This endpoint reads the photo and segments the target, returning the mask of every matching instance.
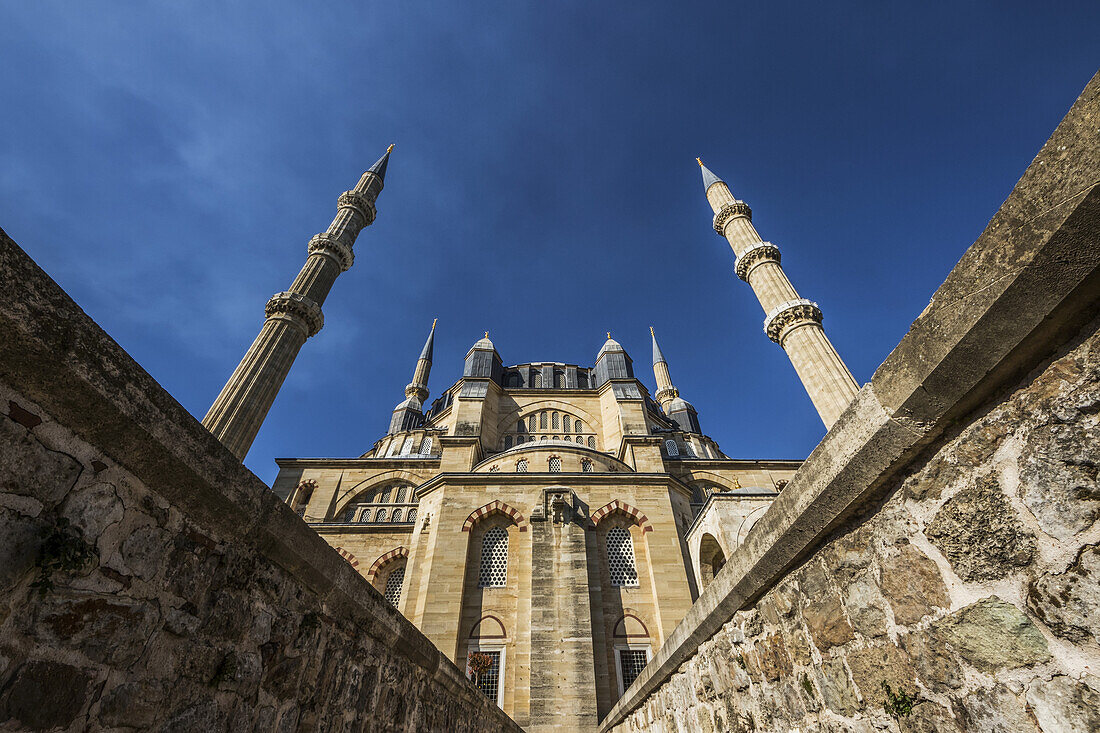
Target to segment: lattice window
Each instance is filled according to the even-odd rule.
[[[541,372],[536,372],[534,376],[534,388],[539,389],[543,388],[543,381]]]
[[[401,522],[402,512],[400,508],[395,508],[392,513],[390,521],[392,523],[397,523]]]
[[[379,503],[385,503],[389,502],[391,489],[388,487],[381,490],[377,495],[376,501]]]
[[[588,386],[588,377],[586,373],[578,371],[578,387],[585,390]]]
[[[513,444],[513,437],[510,435],[506,435],[504,441],[504,445],[505,449],[511,448]]]
[[[596,447],[596,442],[594,437],[593,436],[589,436],[587,440],[587,444],[589,448],[595,449]]]
[[[684,447],[685,456],[695,458],[696,454],[693,447],[690,442],[685,442]]]
[[[397,492],[395,502],[398,503],[405,503],[407,494],[408,487],[402,486],[397,489]]]
[[[561,472],[561,458],[556,456],[549,459],[549,472]]]
[[[385,586],[384,597],[392,606],[397,607],[400,599],[405,572],[405,567],[400,567],[394,569],[388,576]]]
[[[412,451],[414,440],[413,436],[408,436],[405,440],[402,446],[400,453],[401,456],[410,455]]]
[[[433,444],[433,438],[429,436],[425,436],[421,441],[419,453],[423,455],[430,455],[432,450]]]
[[[387,509],[379,509],[376,514],[375,522],[385,522],[387,515]]]
[[[611,586],[639,586],[631,535],[627,529],[620,527],[615,527],[608,532],[606,542]]]
[[[565,432],[571,432],[571,420],[569,415],[563,415],[562,420],[562,430]]]
[[[529,432],[534,432],[537,428],[536,419],[537,421],[537,416],[533,413],[529,418]]]
[[[574,431],[579,433],[583,431],[583,424],[581,420],[576,420],[574,426]]]
[[[559,371],[555,371],[554,376],[554,384],[555,388],[560,389],[565,388],[565,377],[564,372]]]
[[[552,415],[552,428],[557,431],[560,427],[560,417],[559,413],[555,412]]]
[[[665,441],[665,445],[667,454],[671,457],[679,457],[679,451],[676,442],[670,439]]]
[[[371,511],[368,509],[364,509],[359,517],[359,522],[364,523],[369,523],[371,520]],[[354,508],[352,511],[352,515],[354,515]]]
[[[478,672],[469,671],[469,678],[474,680],[476,686],[491,700],[495,703],[499,701],[500,667],[501,651],[475,651],[470,654],[482,655],[490,660],[488,668]]]
[[[545,429],[548,427],[547,422],[547,413],[542,411],[539,415],[539,425],[540,429]]]
[[[412,523],[416,521],[417,515],[417,509],[410,509],[406,521]]]
[[[577,436],[576,439],[576,443],[577,443],[583,446],[585,441],[583,436]]]
[[[648,660],[648,652],[644,649],[618,649],[619,660],[624,692],[635,681],[645,667]]]
[[[506,530],[500,527],[494,527],[487,531],[482,540],[482,550],[478,587],[505,587],[507,579],[508,547],[508,535]]]
[[[528,462],[526,459],[522,459],[516,462],[516,473],[524,473],[528,472]]]
[[[582,472],[593,472],[593,462],[589,459],[582,459],[581,464]]]

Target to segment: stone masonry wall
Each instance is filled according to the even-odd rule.
[[[520,730],[365,580],[144,373],[0,232],[0,393],[0,730],[307,731],[516,731]]]
[[[1100,589],[1100,487],[1097,483],[1100,439],[1100,335],[1094,322],[1070,349],[956,435],[942,440],[897,485],[884,503],[868,507],[806,562],[749,608],[739,612],[617,729],[624,732],[836,730],[1063,732],[1100,730]],[[915,698],[910,713],[904,711],[904,696]]]

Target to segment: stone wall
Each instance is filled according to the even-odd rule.
[[[1041,731],[1045,733],[1100,730],[1100,490],[1100,319],[1100,76],[1093,79],[977,242],[967,252],[905,337],[766,513],[603,724],[603,731]]]
[[[520,730],[362,577],[173,400],[46,277],[12,241],[0,236],[0,429],[0,728],[43,730],[151,729],[177,731],[295,730],[464,731]]]

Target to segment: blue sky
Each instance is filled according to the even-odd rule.
[[[822,304],[827,331],[860,383],[867,380],[988,220],[1099,64],[1100,3],[1029,3],[550,3],[36,2],[1,8],[0,225],[193,415],[201,418],[261,325],[266,298],[288,285],[302,264],[308,239],[329,225],[337,198],[392,141],[396,143],[376,223],[357,240],[355,266],[339,278],[325,306],[326,326],[302,351],[245,464],[270,483],[276,456],[356,456],[370,447],[386,428],[434,316],[439,318],[431,398],[458,379],[467,348],[487,329],[506,363],[551,360],[591,365],[608,329],[624,344],[650,389],[648,326],[655,326],[677,387],[698,409],[704,430],[735,458],[804,457],[825,432],[784,353],[761,333],[763,314],[750,289],[734,276],[732,252],[713,230],[694,158],[698,155],[753,207],[756,228],[783,249],[785,270],[802,295]]]

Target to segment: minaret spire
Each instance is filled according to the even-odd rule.
[[[406,398],[394,408],[389,431],[390,434],[418,427],[422,424],[424,419],[423,406],[429,395],[428,386],[434,346],[434,335],[438,318],[433,320],[433,324],[416,364],[412,381],[406,386],[405,391]]]
[[[655,398],[667,415],[669,411],[669,404],[679,396],[678,390],[673,386],[667,362],[658,344],[653,327],[651,326],[653,368],[657,386]]]
[[[288,290],[273,295],[265,307],[266,319],[258,335],[203,420],[203,425],[241,460],[245,457],[265,418],[302,345],[323,327],[322,305],[338,275],[351,267],[354,261],[353,245],[361,230],[372,223],[376,216],[375,202],[382,188],[392,144],[385,154],[363,174],[355,187],[339,196],[337,214],[325,232],[315,235],[309,242],[306,262]]]
[[[800,297],[781,267],[778,246],[762,240],[751,222],[751,210],[745,202],[735,198],[726,183],[709,171],[701,161],[706,197],[714,212],[713,227],[730,245],[736,258],[735,273],[753,288],[765,313],[764,329],[769,338],[781,346],[787,353],[823,422],[829,429],[859,391],[857,383],[824,332],[822,312],[816,303]]]

